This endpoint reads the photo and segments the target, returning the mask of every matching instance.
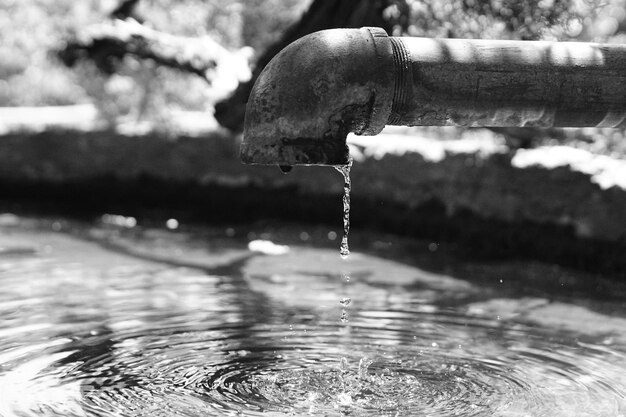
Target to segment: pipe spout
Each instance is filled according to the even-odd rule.
[[[246,163],[289,165],[312,164],[339,165],[348,163],[346,137],[349,132],[374,135],[380,132],[385,125],[390,111],[393,77],[393,56],[389,39],[383,29],[374,28],[357,29],[331,29],[310,34],[292,43],[275,56],[262,72],[255,83],[247,104],[244,127],[244,137],[241,149],[241,160]]]
[[[377,28],[333,29],[307,35],[286,47],[270,62],[257,79],[247,104],[241,158],[244,163],[290,165],[342,165],[348,162],[347,134],[376,135],[387,125],[426,126],[519,127],[626,127],[626,45],[610,45],[570,42],[510,41],[410,38],[388,37],[384,30]]]

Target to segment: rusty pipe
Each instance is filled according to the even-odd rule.
[[[387,125],[425,126],[520,127],[626,127],[626,45],[617,45],[565,42],[472,40],[390,37],[380,28],[326,30],[308,35],[287,46],[264,69],[255,84],[247,104],[241,158],[244,163],[291,165],[338,165],[347,163],[346,135],[351,132],[361,135],[376,135]]]

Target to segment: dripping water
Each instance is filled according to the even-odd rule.
[[[342,305],[342,310],[341,314],[340,319],[344,324],[348,321],[348,317],[346,309],[350,303],[351,299],[347,297],[345,297],[340,300],[340,304]]]
[[[348,237],[350,225],[350,196],[351,186],[350,171],[353,161],[350,156],[346,165],[339,165],[334,167],[342,174],[344,180],[343,209],[343,213],[342,217],[343,221],[343,234],[340,247],[340,255],[342,259],[346,259],[349,255]],[[351,301],[349,297],[345,297],[340,300],[342,307],[340,318],[340,321],[345,324],[349,321],[347,308]],[[346,282],[349,282],[351,274],[343,272],[343,277]]]
[[[344,181],[343,208],[343,234],[340,249],[340,254],[343,259],[347,258],[349,254],[348,237],[350,225],[350,198],[351,186],[350,171],[353,161],[351,157],[350,157],[346,165],[338,165],[334,167],[343,175]]]

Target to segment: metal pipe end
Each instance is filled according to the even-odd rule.
[[[255,83],[247,104],[241,153],[242,162],[250,164],[305,165],[345,165],[349,157],[346,139],[348,133],[375,135],[383,129],[390,115],[394,86],[394,62],[391,42],[384,30],[377,28],[335,29],[317,32],[306,36],[294,42],[278,53],[262,72]]]

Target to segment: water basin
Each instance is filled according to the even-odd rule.
[[[352,254],[345,261],[339,257],[337,235],[321,227],[245,227],[176,229],[140,226],[128,221],[83,223],[57,219],[30,219],[4,215],[0,227],[0,416],[395,416],[626,416],[626,290],[618,281],[530,262],[481,263],[456,260],[432,242],[415,242],[387,236],[356,236],[351,244]],[[348,320],[339,320],[344,309]]]

